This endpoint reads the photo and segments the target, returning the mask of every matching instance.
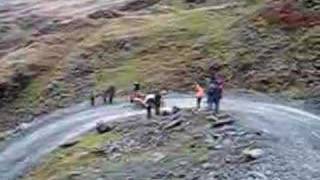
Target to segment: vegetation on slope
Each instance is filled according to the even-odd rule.
[[[30,38],[30,44],[2,58],[5,63],[1,65],[7,71],[2,71],[0,77],[0,96],[2,100],[0,106],[1,124],[0,128],[14,126],[14,120],[31,120],[34,116],[49,112],[59,107],[64,107],[76,102],[84,101],[93,89],[98,92],[113,84],[125,92],[133,81],[141,81],[148,89],[163,88],[178,90],[189,90],[194,81],[200,81],[205,78],[208,65],[214,63],[221,65],[222,71],[226,78],[228,87],[237,87],[253,89],[268,92],[282,93],[295,97],[308,97],[318,92],[319,86],[319,56],[318,52],[319,36],[319,26],[297,26],[289,27],[280,21],[273,21],[274,17],[270,18],[265,12],[262,1],[254,1],[248,0],[245,5],[227,7],[220,10],[211,5],[217,5],[212,0],[202,4],[186,4],[183,0],[167,1],[163,0],[153,6],[145,8],[141,11],[127,13],[119,17],[94,19],[86,18],[78,19],[65,23],[52,23],[42,30],[42,34]]]

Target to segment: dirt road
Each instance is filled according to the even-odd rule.
[[[37,120],[26,129],[22,133],[11,138],[0,148],[0,179],[14,179],[22,175],[38,162],[42,157],[56,148],[61,144],[71,139],[79,136],[95,127],[95,124],[100,121],[110,121],[146,113],[138,109],[134,109],[131,105],[125,102],[119,103],[112,106],[105,106],[94,108],[87,108],[87,104],[81,104],[75,107],[59,111]],[[275,150],[284,156],[289,158],[288,163],[295,168],[295,172],[299,172],[305,177],[317,172],[316,170],[320,168],[320,155],[319,151],[320,137],[320,117],[298,109],[276,103],[272,100],[268,98],[252,95],[248,96],[231,94],[225,97],[222,108],[240,118],[240,122],[247,126],[267,132],[281,139],[273,144]],[[194,106],[194,99],[189,95],[179,95],[171,95],[166,98],[166,107],[177,106],[187,108]]]

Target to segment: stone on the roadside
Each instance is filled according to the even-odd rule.
[[[221,114],[217,114],[216,117],[219,119],[226,119],[230,117],[230,115],[226,113],[219,113]]]
[[[243,151],[243,155],[248,159],[254,159],[252,160],[260,158],[266,153],[261,149],[246,149]]]
[[[162,109],[161,115],[164,116],[168,116],[172,113],[168,110],[164,109],[163,111]]]
[[[121,158],[122,154],[120,153],[115,153],[111,155],[110,158],[112,160],[117,160]]]
[[[165,126],[164,127],[165,130],[172,129],[181,125],[183,121],[182,119],[179,119],[175,120],[171,122]]]
[[[98,19],[103,18],[110,19],[120,17],[124,15],[118,11],[112,10],[99,10],[97,11],[92,13],[88,15],[88,18],[94,19]]]
[[[171,115],[169,118],[170,121],[174,121],[180,118],[181,117],[181,113],[178,113]]]
[[[105,156],[107,154],[105,150],[102,148],[96,148],[90,152],[94,154],[97,156]]]
[[[172,108],[172,114],[175,114],[181,111],[181,109],[179,107],[175,106]]]
[[[213,164],[209,163],[204,163],[203,165],[202,163],[202,168],[206,170],[208,170],[214,168]]]
[[[81,141],[78,139],[72,139],[60,145],[61,148],[68,148],[73,146],[79,143]]]
[[[215,121],[212,125],[213,128],[223,127],[221,126],[229,125],[233,124],[235,121],[233,119],[229,118],[228,119],[220,120],[216,122]]]
[[[96,124],[96,129],[98,133],[102,134],[108,132],[110,132],[113,128],[107,124],[102,122],[100,122]]]
[[[158,152],[156,152],[152,154],[153,160],[154,162],[158,162],[165,158],[167,156],[165,154]]]
[[[183,173],[177,173],[174,175],[176,178],[185,179],[186,175]]]
[[[181,166],[185,166],[189,164],[189,162],[187,161],[183,161],[179,162],[180,167]]]
[[[203,138],[204,136],[205,135],[199,133],[197,134],[192,135],[192,137],[194,140],[198,140]]]
[[[81,175],[81,171],[73,171],[69,173],[69,177],[73,177],[80,176]]]
[[[217,122],[219,120],[218,117],[217,117],[213,115],[209,115],[211,116],[207,116],[206,119],[208,121],[213,122]]]
[[[208,149],[211,150],[220,150],[224,148],[224,146],[220,144],[216,144],[214,145],[208,146]]]

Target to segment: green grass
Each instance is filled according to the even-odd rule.
[[[75,146],[75,148],[79,148],[92,149],[96,148],[100,145],[105,142],[108,142],[119,139],[121,136],[120,134],[112,132],[108,133],[102,134],[92,133],[87,135],[83,138],[81,139],[80,143]]]
[[[68,179],[69,173],[79,167],[83,166],[85,167],[94,162],[98,159],[96,155],[90,152],[94,150],[103,144],[107,144],[120,138],[121,136],[120,134],[112,132],[106,133],[101,135],[96,133],[91,133],[83,137],[80,142],[76,145],[72,147],[64,149],[60,148],[51,153],[41,165],[36,168],[33,172],[26,177],[26,179],[34,180],[53,179]]]
[[[99,90],[104,89],[108,86],[110,85],[114,85],[119,88],[125,88],[133,82],[138,80],[139,79],[139,75],[138,74],[135,60],[130,60],[130,61],[126,63],[126,64],[114,69],[103,69],[96,73],[96,89]]]
[[[19,98],[17,98],[15,104],[18,106],[26,107],[31,108],[35,107],[40,103],[40,99],[43,86],[42,82],[40,80],[36,79],[34,80],[32,80],[26,88],[20,93]]]

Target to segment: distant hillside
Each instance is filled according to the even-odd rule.
[[[112,83],[125,92],[132,82],[137,80],[142,82],[147,89],[164,88],[178,90],[192,90],[191,86],[195,80],[203,80],[206,76],[208,65],[214,63],[219,64],[230,88],[247,88],[265,92],[279,93],[296,98],[306,98],[316,96],[320,91],[320,41],[319,14],[317,1],[281,1],[266,3],[258,0],[236,1],[224,1],[208,0],[204,1],[164,0],[138,0],[125,3],[118,3],[114,6],[106,4],[100,8],[90,4],[91,9],[71,16],[46,16],[40,13],[18,18],[5,25],[0,25],[0,95],[0,130],[6,129],[24,121],[29,121],[35,116],[85,100],[92,90],[99,92]],[[5,9],[1,8],[0,15],[4,16]],[[290,11],[285,11],[289,7]]]

